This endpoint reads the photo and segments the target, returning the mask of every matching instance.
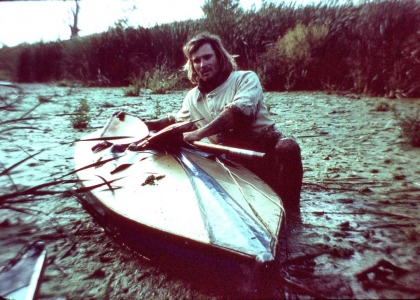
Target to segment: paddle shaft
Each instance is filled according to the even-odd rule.
[[[201,149],[223,154],[229,154],[236,157],[241,158],[252,160],[253,159],[260,159],[264,157],[266,153],[259,152],[243,149],[225,146],[211,144],[197,141],[192,143],[196,147]]]

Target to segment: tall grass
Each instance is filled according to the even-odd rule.
[[[88,86],[127,86],[164,65],[172,71],[178,71],[186,63],[181,50],[183,44],[195,34],[201,31],[209,31],[221,36],[227,49],[238,56],[237,61],[241,68],[254,70],[259,74],[266,90],[318,90],[322,89],[351,90],[358,93],[392,97],[420,96],[420,2],[413,0],[374,0],[356,4],[349,2],[343,4],[333,0],[301,7],[294,4],[264,2],[260,9],[243,10],[237,0],[206,0],[203,6],[205,17],[201,20],[178,22],[146,28],[125,27],[121,22],[105,33],[58,43],[44,43],[20,47],[17,70],[11,76],[21,82],[61,80],[65,79],[79,81]],[[13,68],[8,70],[9,75]]]
[[[41,43],[29,46],[25,46],[19,54],[18,69],[17,77],[20,82],[46,82],[60,79],[62,75],[63,70],[62,66],[63,60],[62,44],[58,42],[48,43]]]

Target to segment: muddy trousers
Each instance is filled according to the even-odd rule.
[[[242,162],[242,164],[253,172],[270,185],[273,189],[281,198],[286,209],[298,209],[300,205],[300,198],[303,176],[303,170],[301,156],[301,149],[295,140],[282,137],[284,138],[279,138],[273,150],[267,153],[265,157],[260,161]]]

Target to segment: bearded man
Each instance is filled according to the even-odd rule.
[[[257,75],[251,71],[238,71],[233,56],[229,54],[223,46],[219,37],[211,34],[202,33],[189,40],[183,49],[187,62],[186,67],[190,81],[197,86],[189,91],[185,98],[179,111],[168,115],[162,119],[145,122],[150,130],[159,130],[176,122],[197,120],[194,130],[184,133],[184,140],[189,143],[207,138],[213,143],[228,146],[241,148],[267,153],[262,160],[254,161],[240,161],[240,163],[252,171],[271,186],[281,198],[286,208],[299,208],[303,172],[300,148],[296,141],[286,137],[275,127],[275,123],[271,118],[264,103],[263,91]]]

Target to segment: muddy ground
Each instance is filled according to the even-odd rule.
[[[392,112],[386,107],[393,105],[400,111],[411,112],[420,106],[420,99],[398,100],[318,93],[265,93],[266,99],[273,117],[284,134],[294,137],[301,144],[305,174],[300,213],[289,213],[282,237],[281,254],[279,259],[282,276],[329,298],[420,298],[420,206],[420,149],[410,147],[404,138]],[[187,298],[199,299],[258,298],[260,294],[241,285],[237,286],[226,285],[203,276],[196,276],[194,271],[178,273],[155,259],[149,259],[132,250],[98,225],[73,196],[57,194],[20,198],[21,203],[0,203],[0,268],[26,244],[38,240],[45,241],[48,251],[48,264],[40,295],[40,299],[94,299]],[[162,95],[142,94],[138,97],[124,97],[124,88],[101,88],[59,87],[55,85],[22,85],[24,95],[11,110],[0,110],[0,172],[32,154],[43,151],[17,167],[9,175],[0,176],[0,195],[51,181],[73,170],[73,141],[104,125],[114,111],[123,110],[144,118],[161,116],[178,108],[186,91]],[[92,118],[88,128],[82,131],[71,128],[70,116],[82,98],[87,100]],[[263,295],[274,298],[289,297],[310,298],[301,292],[275,284]],[[1,123],[23,116],[29,119],[16,123]],[[391,263],[368,271],[380,261]],[[69,185],[55,187],[48,190],[65,190]],[[15,96],[9,94],[9,102]]]

